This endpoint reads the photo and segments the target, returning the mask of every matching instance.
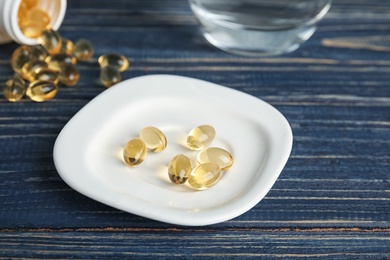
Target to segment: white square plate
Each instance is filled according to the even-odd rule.
[[[292,134],[290,126],[282,114],[270,105],[259,99],[241,92],[205,81],[185,77],[166,75],[154,75],[135,78],[124,81],[105,91],[90,102],[75,115],[62,130],[57,139],[54,148],[54,162],[60,176],[70,186],[77,191],[95,200],[118,209],[152,219],[173,224],[195,226],[212,224],[228,220],[238,216],[255,206],[269,191],[277,179],[288,159],[292,146]],[[193,127],[208,124],[216,129],[216,138],[211,145],[229,150],[234,158],[234,164],[222,177],[216,185],[205,191],[194,191],[186,185],[174,185],[168,180],[167,165],[176,154],[185,153],[195,162],[197,152],[189,150],[184,144],[188,133]],[[159,153],[148,153],[146,160],[137,168],[127,167],[122,158],[122,149],[129,139],[138,137],[139,131],[146,126],[154,126],[165,132],[168,142],[167,148]]]

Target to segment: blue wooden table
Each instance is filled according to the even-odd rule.
[[[0,258],[123,258],[142,257],[149,258],[236,257],[362,259],[390,259],[390,2],[386,0],[336,0],[314,36],[294,53],[276,58],[253,58],[233,56],[211,46],[199,35],[197,23],[185,0],[151,0],[147,1],[123,0],[88,0],[84,1],[68,0],[68,9],[59,33],[70,39],[86,38],[92,41],[95,47],[94,59],[78,65],[82,77],[76,87],[60,89],[55,99],[45,103],[35,103],[26,99],[18,103],[8,103],[1,94],[0,103]],[[153,74],[174,74],[202,79],[242,91],[266,101],[282,112],[291,124],[294,136],[294,145],[289,161],[272,189],[262,201],[248,212],[230,221],[204,227],[185,227],[162,223],[120,211],[99,203],[78,193],[64,183],[54,167],[52,153],[56,137],[68,120],[93,98],[106,89],[97,82],[99,72],[97,56],[110,52],[120,52],[130,60],[131,68],[122,74],[124,79]],[[0,46],[0,88],[12,74],[9,61],[12,52],[19,45],[13,43]]]

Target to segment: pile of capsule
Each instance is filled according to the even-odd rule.
[[[201,125],[191,130],[187,137],[187,146],[192,150],[200,150],[197,156],[198,165],[194,169],[190,158],[184,154],[178,154],[169,162],[168,169],[168,176],[171,182],[175,184],[184,184],[188,181],[189,186],[196,190],[205,190],[216,184],[222,176],[222,172],[228,170],[233,164],[234,159],[230,153],[222,148],[214,147],[208,147],[215,138],[215,129],[209,125]],[[139,138],[131,139],[125,146],[123,150],[123,155],[125,163],[133,167],[142,163],[145,159],[147,154],[147,150],[154,152],[161,152],[167,147],[167,140],[164,134],[157,128],[150,126],[141,130]]]
[[[70,40],[62,37],[58,32],[50,29],[50,18],[46,12],[40,9],[37,5],[38,0],[22,0],[20,4],[18,15],[18,21],[20,29],[27,37],[36,38],[39,45],[31,46],[24,45],[17,48],[13,53],[11,57],[11,67],[16,74],[5,83],[3,92],[4,96],[8,101],[13,102],[21,100],[25,94],[32,100],[38,102],[42,102],[52,99],[57,93],[59,84],[68,87],[76,85],[79,79],[80,75],[76,65],[78,61],[87,61],[93,56],[94,50],[92,43],[85,39],[80,39],[74,43]],[[106,54],[99,57],[98,61],[100,66],[100,78],[102,83],[105,87],[109,87],[121,81],[121,77],[120,73],[128,68],[129,62],[124,56],[116,54]]]

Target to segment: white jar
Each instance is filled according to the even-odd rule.
[[[37,38],[29,38],[24,35],[21,31],[18,25],[18,12],[21,0],[0,0],[0,45],[8,42],[15,41],[21,44],[32,45],[37,44]],[[37,5],[41,9],[47,12],[50,18],[50,25],[55,31],[59,28],[62,22],[65,15],[67,0],[39,0]]]

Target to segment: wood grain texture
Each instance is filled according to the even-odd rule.
[[[199,34],[197,24],[186,1],[172,0],[129,1],[121,0],[88,0],[84,1],[68,0],[67,14],[60,30],[62,35],[73,40],[83,37],[92,41],[96,49],[93,60],[78,65],[82,78],[75,88],[61,88],[54,100],[40,104],[25,99],[18,103],[9,103],[0,95],[0,258],[107,258],[132,257],[157,258],[230,257],[364,259],[390,259],[390,38],[390,2],[385,0],[337,0],[311,39],[294,53],[277,58],[255,58],[239,57],[224,53],[207,44]],[[230,221],[206,227],[181,227],[158,222],[119,211],[94,201],[72,190],[59,177],[53,164],[52,151],[55,139],[62,128],[75,113],[97,95],[105,90],[97,81],[99,73],[96,57],[107,52],[118,52],[129,58],[132,67],[121,75],[125,79],[145,75],[165,73],[199,78],[245,92],[268,102],[283,113],[291,125],[295,137],[292,154],[280,177],[266,197],[250,211]],[[17,44],[0,45],[0,90],[12,73],[8,60]]]

